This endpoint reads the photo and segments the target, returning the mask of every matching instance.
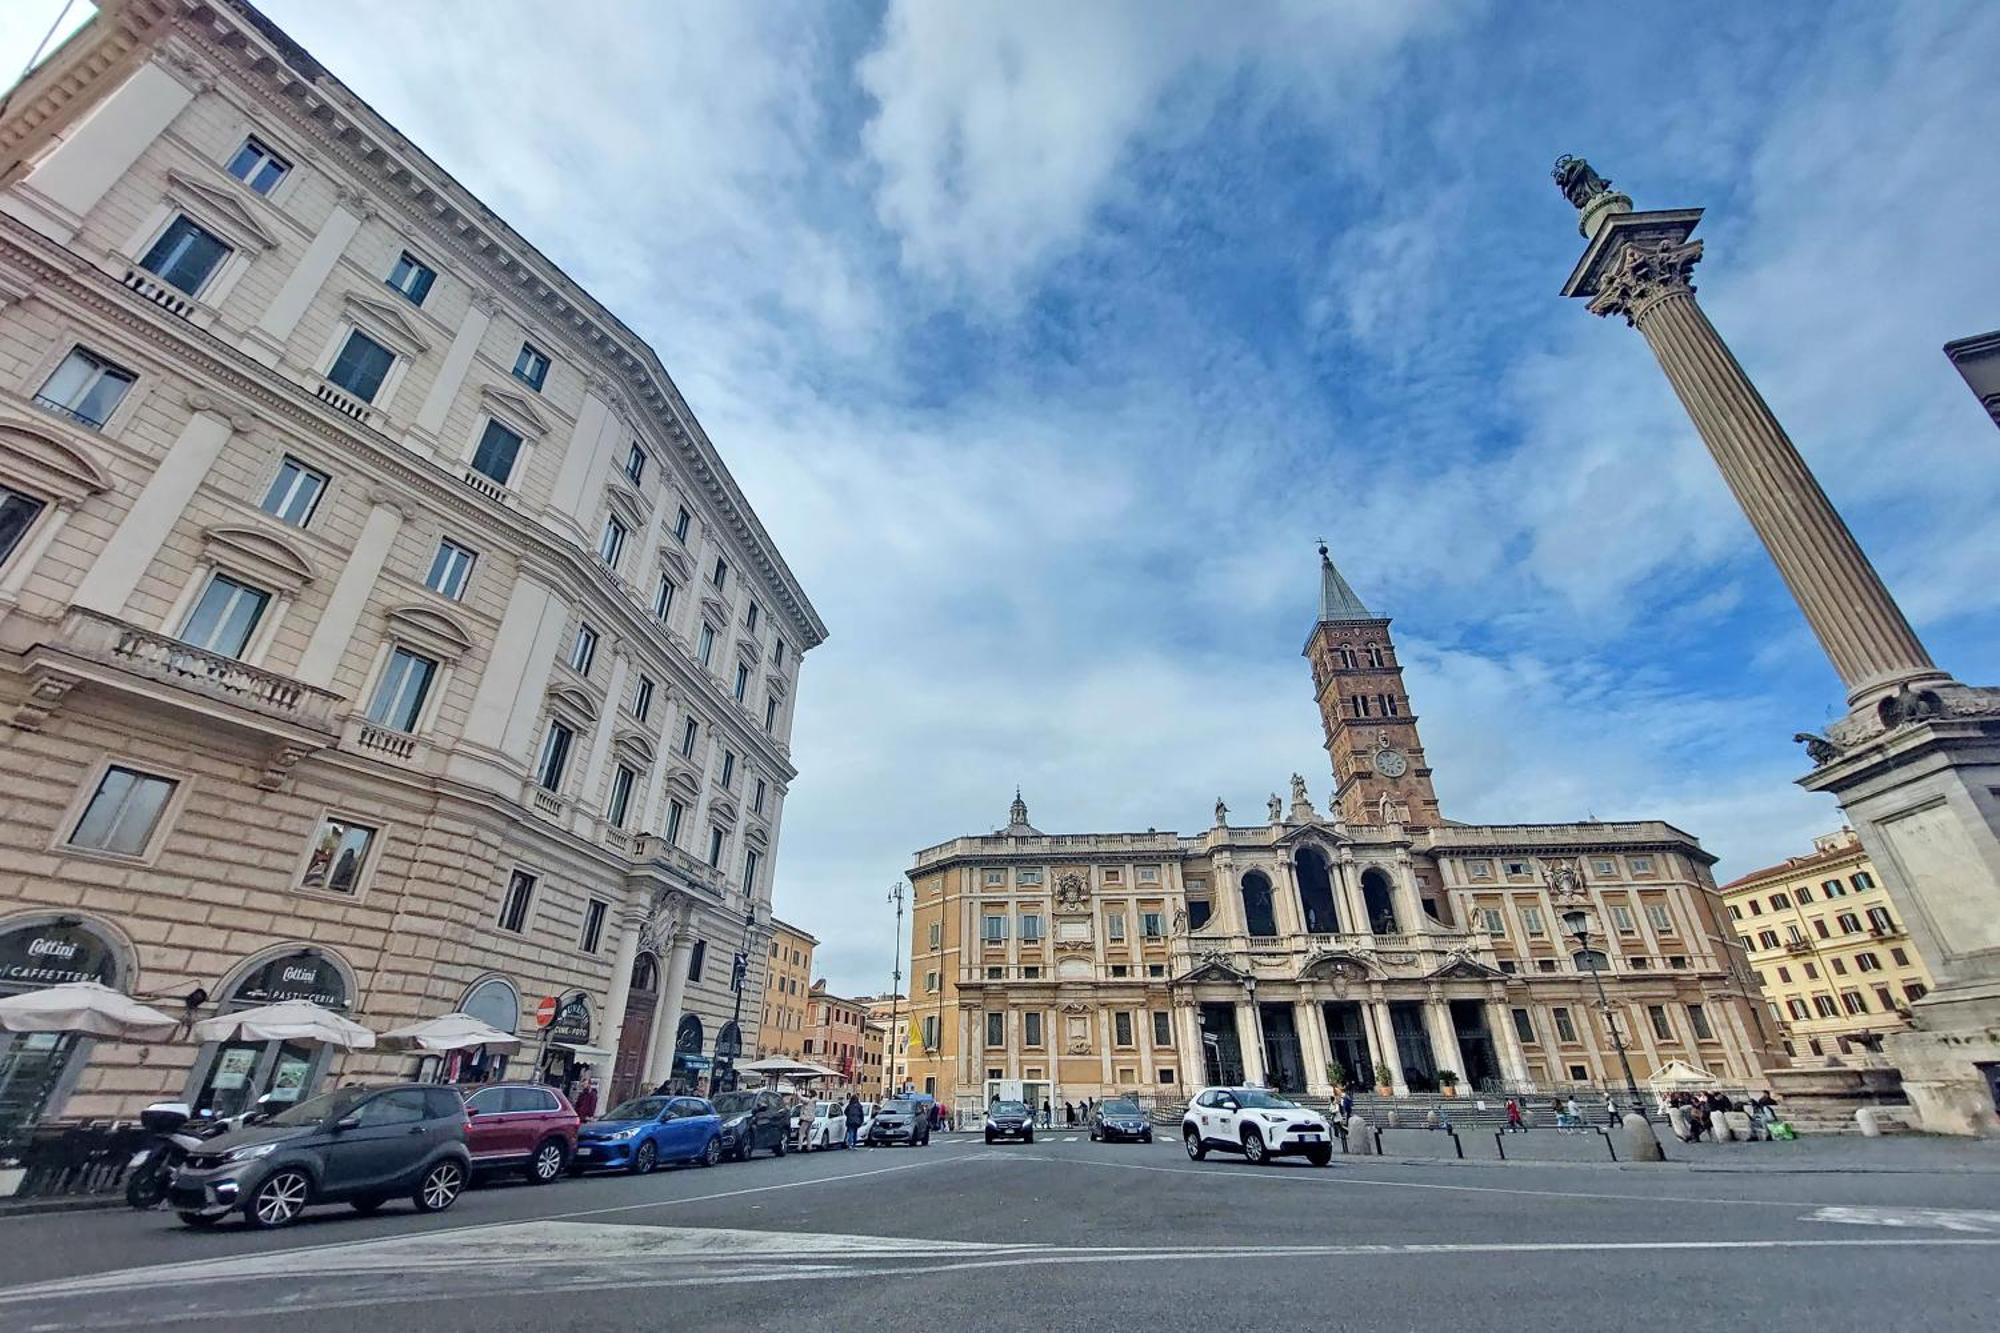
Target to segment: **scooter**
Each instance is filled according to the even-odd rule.
[[[162,1102],[149,1105],[139,1114],[142,1126],[157,1136],[154,1142],[134,1155],[128,1166],[126,1200],[134,1209],[149,1210],[162,1203],[175,1171],[203,1141],[264,1118],[270,1110],[268,1095],[253,1108],[236,1116],[217,1118],[211,1110],[192,1111],[186,1103]]]

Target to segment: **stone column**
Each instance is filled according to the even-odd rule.
[[[492,294],[481,291],[475,293],[436,378],[432,381],[409,434],[409,442],[433,448],[491,320],[496,305]]]
[[[1531,1080],[1522,1044],[1514,1025],[1510,1005],[1502,1000],[1489,1004],[1489,1023],[1498,1036],[1498,1047],[1504,1074],[1511,1089],[1526,1089],[1531,1087]]]
[[[583,526],[596,505],[596,495],[590,484],[598,473],[600,456],[605,452],[604,439],[617,435],[617,420],[605,396],[607,388],[594,382],[584,395],[573,430],[567,442],[550,500],[549,513],[589,548],[592,543]]]
[[[1264,1062],[1262,1030],[1256,1006],[1253,1001],[1237,1002],[1234,1013],[1239,1044],[1242,1054],[1245,1082],[1254,1085],[1263,1085],[1266,1078]]]
[[[1295,1021],[1300,1029],[1301,1057],[1304,1065],[1307,1090],[1315,1095],[1331,1095],[1332,1089],[1324,1071],[1331,1056],[1331,1048],[1324,1024],[1324,1014],[1317,996],[1303,996],[1295,1006]]]
[[[1407,1095],[1408,1090],[1395,1037],[1394,1026],[1386,1001],[1373,1001],[1363,1004],[1363,1012],[1377,1059],[1388,1066],[1391,1073],[1391,1088],[1396,1095]],[[1368,1080],[1373,1083],[1374,1075],[1371,1069]]]
[[[193,413],[87,571],[73,598],[73,603],[123,619],[127,602],[235,430],[246,428],[248,421],[233,418],[228,409],[202,396],[189,399]]]
[[[1434,1050],[1434,1059],[1438,1069],[1452,1071],[1460,1076],[1460,1086],[1464,1088],[1466,1075],[1447,1001],[1441,996],[1434,996],[1425,1001],[1425,1012]]]
[[[1179,1050],[1177,1054],[1179,1082],[1183,1085],[1197,1088],[1206,1083],[1206,1058],[1200,1023],[1199,1004],[1176,1005],[1176,1024],[1178,1031]]]
[[[65,245],[81,228],[87,214],[195,97],[191,79],[180,77],[158,62],[142,66],[84,117],[0,203],[0,210]]]
[[[612,647],[612,663],[604,708],[593,730],[578,800],[578,831],[588,830],[594,820],[605,812],[603,806],[605,794],[600,789],[608,762],[613,736],[621,710],[626,682],[630,671],[630,655],[623,642],[613,642]]]
[[[343,187],[339,192],[339,201],[260,317],[256,326],[245,335],[243,347],[246,353],[266,366],[275,366],[281,358],[289,338],[366,217],[374,212],[357,195]]]
[[[613,1053],[611,1072],[615,1073],[622,1050],[623,1029],[636,962],[640,932],[646,920],[646,902],[628,903],[620,910],[617,920],[619,932],[605,1004],[603,1033]]]
[[[322,688],[330,685],[346,651],[354,639],[354,632],[405,516],[400,501],[385,495],[376,497],[364,527],[322,610],[295,672],[299,679]],[[359,707],[366,708],[369,700],[358,700]]]
[[[691,925],[683,925],[677,930],[672,948],[663,963],[666,973],[656,1011],[649,1058],[646,1063],[646,1088],[658,1087],[671,1073],[677,1030],[683,1013],[687,974],[693,947],[694,937]]]

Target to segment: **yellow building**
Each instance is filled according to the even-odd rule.
[[[1781,1031],[1786,1053],[1801,1059],[1838,1056],[1848,1063],[1881,1053],[1881,1036],[1909,1026],[1909,1004],[1927,993],[1933,981],[1852,828],[1815,838],[1815,851],[1736,879],[1721,889],[1746,955]]]
[[[864,1000],[869,1021],[880,1025],[882,1033],[884,1062],[876,1066],[882,1073],[882,1087],[892,1091],[901,1088],[909,1073],[908,1054],[914,1029],[911,1001],[906,996],[884,993]]]
[[[772,923],[773,936],[768,957],[768,975],[757,1047],[758,1057],[781,1055],[800,1058],[808,1031],[808,1008],[816,937],[775,917]]]

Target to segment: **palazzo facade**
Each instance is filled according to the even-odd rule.
[[[1640,1080],[1672,1058],[1706,1069],[1728,1084],[1751,1085],[1770,1061],[1774,1041],[1698,840],[1661,820],[1472,826],[1443,818],[1387,621],[1367,610],[1322,550],[1319,613],[1306,648],[1336,788],[1322,811],[1297,774],[1255,824],[1232,822],[1222,801],[1202,833],[1045,834],[1033,826],[1018,793],[1005,828],[923,849],[908,873],[913,888],[911,1073],[919,1087],[971,1106],[1004,1092],[1060,1103],[1135,1091],[1179,1098],[1208,1083],[1247,1081],[1323,1096],[1339,1084],[1425,1093],[1451,1081],[1466,1092],[1623,1084],[1610,1033],[1616,1028]],[[1565,931],[1564,912],[1586,913],[1586,945]],[[1591,969],[1605,981],[1610,1006],[1599,1009]]]

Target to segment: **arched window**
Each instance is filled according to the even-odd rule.
[[[1268,878],[1260,872],[1252,871],[1244,876],[1241,883],[1241,891],[1248,934],[1254,937],[1276,937],[1277,931],[1273,907],[1272,887]]]
[[[493,977],[481,981],[472,987],[460,1005],[461,1011],[484,1022],[499,1031],[512,1034],[517,1030],[519,1014],[518,993],[512,984],[503,978]]]
[[[1315,848],[1306,847],[1300,849],[1293,859],[1305,929],[1310,934],[1333,934],[1340,930],[1336,904],[1326,861]]]
[[[688,1013],[682,1019],[677,1029],[675,1049],[676,1056],[699,1054],[702,1049],[704,1040],[704,1028],[698,1016]]]
[[[1344,644],[1339,650],[1340,665],[1343,669],[1353,670],[1358,668],[1358,659],[1353,647]]]
[[[1392,887],[1387,875],[1379,869],[1371,868],[1363,873],[1361,881],[1364,903],[1370,930],[1376,933],[1396,933],[1399,929],[1393,898]]]
[[[658,960],[650,953],[639,954],[635,961],[631,986],[634,991],[656,992],[658,988]]]
[[[1371,642],[1366,647],[1369,660],[1369,665],[1373,668],[1382,668],[1385,662],[1382,646]]]
[[[1593,949],[1579,950],[1571,955],[1573,963],[1579,972],[1609,971],[1611,967],[1606,953]]]

